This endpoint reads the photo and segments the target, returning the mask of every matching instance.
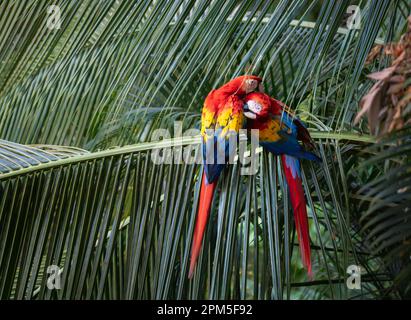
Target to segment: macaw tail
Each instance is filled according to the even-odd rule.
[[[300,250],[303,264],[307,271],[310,278],[312,278],[311,252],[310,245],[308,218],[304,193],[302,185],[300,163],[299,159],[286,155],[282,155],[282,162],[286,180],[288,185],[291,203],[293,208],[295,224],[298,238],[300,246]]]
[[[209,184],[206,181],[206,176],[203,172],[202,183],[200,193],[199,205],[196,223],[194,231],[191,253],[191,257],[190,264],[189,273],[188,277],[191,279],[194,273],[195,268],[198,257],[200,252],[202,241],[209,215],[210,209],[212,202],[214,191],[217,184],[217,180]]]

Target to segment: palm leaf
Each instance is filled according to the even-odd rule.
[[[376,141],[365,134],[366,126],[353,127],[352,120],[358,110],[357,100],[371,87],[364,73],[364,62],[373,45],[396,39],[410,11],[410,5],[404,0],[361,1],[362,28],[348,31],[344,22],[349,0],[214,1],[180,0],[127,1],[123,0],[74,2],[65,0],[48,2],[14,0],[0,3],[0,138],[0,213],[0,297],[5,298],[49,299],[64,298],[147,298],[242,298],[275,299],[310,298],[366,298],[397,295],[397,288],[392,286],[393,273],[381,266],[381,257],[372,254],[373,244],[359,229],[363,201],[383,191],[378,190],[368,196],[357,192],[363,185],[379,177],[380,165],[373,164],[365,174],[357,171],[359,164],[373,152],[363,148]],[[287,190],[278,160],[271,155],[260,153],[258,174],[241,176],[242,163],[232,165],[220,183],[197,272],[192,282],[186,278],[190,247],[199,190],[199,163],[154,163],[151,156],[161,150],[166,156],[172,148],[198,148],[199,139],[192,130],[187,137],[149,142],[155,129],[174,129],[178,120],[183,130],[195,128],[198,124],[202,102],[209,91],[234,76],[244,73],[256,73],[264,76],[267,91],[291,105],[315,130],[312,134],[318,144],[323,166],[304,164],[304,186],[308,202],[316,279],[307,279],[301,265]],[[351,264],[361,265],[366,271],[361,292],[348,291],[345,284],[347,267]],[[47,268],[50,264],[61,267],[62,289],[49,291]],[[61,29],[49,29],[46,22],[51,18],[47,10],[52,3],[61,10]],[[370,236],[380,244],[387,240],[378,227]],[[387,227],[395,226],[402,218],[396,216]],[[373,70],[383,67],[383,63],[366,67]],[[373,219],[369,229],[379,223]],[[396,189],[387,188],[384,195]]]
[[[359,192],[367,197],[368,201],[362,204],[366,207],[361,217],[362,227],[374,255],[384,257],[385,266],[396,279],[395,285],[404,297],[409,296],[410,292],[409,280],[410,270],[409,258],[410,254],[410,247],[409,242],[411,237],[409,219],[410,214],[409,210],[411,197],[410,188],[410,158],[411,146],[409,136],[410,129],[406,128],[398,133],[392,134],[384,139],[369,151],[376,154],[364,165],[373,165],[380,169],[380,173],[370,179]]]
[[[384,22],[388,11],[400,10],[394,1],[366,2],[362,12],[362,23],[365,28],[349,31],[340,27],[349,1],[327,1],[321,7],[315,24],[303,22],[322,2],[283,0],[276,3],[269,1],[225,1],[172,1],[163,0],[150,2],[108,1],[101,5],[95,0],[76,5],[68,1],[57,2],[64,17],[61,30],[48,30],[41,23],[47,15],[47,5],[14,1],[2,5],[15,13],[12,20],[1,20],[4,39],[18,39],[15,46],[4,44],[3,54],[6,68],[0,70],[4,90],[0,94],[0,132],[2,138],[21,143],[35,143],[73,145],[80,147],[99,148],[147,141],[149,131],[161,127],[171,127],[174,120],[184,121],[185,128],[192,127],[197,121],[188,114],[198,114],[205,96],[213,87],[240,73],[255,72],[265,76],[268,90],[296,108],[307,98],[313,115],[324,115],[321,119],[328,127],[346,129],[355,112],[351,100],[362,80],[360,76],[366,55],[376,39],[380,25]],[[29,20],[35,22],[32,34],[19,26]],[[324,84],[327,99],[318,101],[318,91]],[[326,109],[332,109],[333,116],[327,120]],[[143,126],[151,119],[149,128]],[[153,113],[154,108],[160,108],[159,112]],[[352,74],[350,81],[345,80]]]
[[[187,268],[199,190],[198,164],[154,164],[153,157],[171,150],[171,146],[198,149],[199,141],[197,137],[143,144],[84,154],[19,169],[1,175],[1,246],[0,250],[1,294],[2,298],[123,298],[127,299],[212,298],[242,298],[275,299],[291,298],[300,292],[304,275],[298,252],[287,194],[281,170],[275,157],[264,153],[259,158],[260,169],[256,175],[241,176],[241,163],[233,164],[221,182],[194,281],[187,280]],[[310,166],[304,175],[304,186],[308,195],[314,247],[314,263],[317,280],[323,296],[347,297],[344,281],[334,279],[344,279],[345,263],[358,263],[348,227],[326,167]],[[62,289],[55,291],[47,289],[47,268],[50,264],[61,267]],[[326,145],[321,151],[324,159],[329,159],[332,147]],[[370,295],[377,283],[385,279],[370,279],[369,288]],[[337,145],[338,140],[327,140]]]

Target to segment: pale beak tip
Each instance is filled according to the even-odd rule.
[[[255,114],[251,112],[246,112],[245,111],[244,116],[250,119],[256,119],[256,114]]]

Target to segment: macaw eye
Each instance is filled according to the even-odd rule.
[[[248,108],[250,110],[255,113],[257,113],[257,114],[261,112],[262,108],[262,106],[258,103],[253,100],[251,100],[247,102]]]
[[[246,93],[249,93],[255,90],[258,86],[258,82],[255,80],[251,79],[247,79],[245,82],[246,88]]]

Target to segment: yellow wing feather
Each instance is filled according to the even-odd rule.
[[[225,136],[231,131],[238,132],[243,126],[244,120],[243,111],[242,113],[243,106],[243,102],[236,96],[232,94],[227,100],[218,113],[212,111],[205,105],[202,112],[201,123],[201,134],[206,141],[209,136],[205,133],[209,129],[222,129],[221,135]]]
[[[259,137],[260,141],[265,142],[275,142],[281,139],[282,137],[278,134],[282,130],[287,129],[287,126],[281,121],[280,117],[274,115],[271,119],[265,122],[263,127],[259,129]]]
[[[261,141],[273,141],[271,142],[277,141],[281,138],[278,134],[281,129],[282,126],[280,126],[280,121],[275,119],[271,119],[267,124],[267,127],[266,127],[259,132],[259,137]]]
[[[217,118],[216,125],[216,129],[222,128],[222,136],[226,136],[229,132],[233,132],[238,133],[241,128],[243,128],[244,122],[243,107],[243,103],[238,97],[233,95],[229,97],[225,105],[219,113]]]
[[[210,111],[208,108],[204,107],[202,112],[201,123],[201,135],[206,138],[206,130],[209,129],[213,129],[215,128],[216,120],[215,112]]]

